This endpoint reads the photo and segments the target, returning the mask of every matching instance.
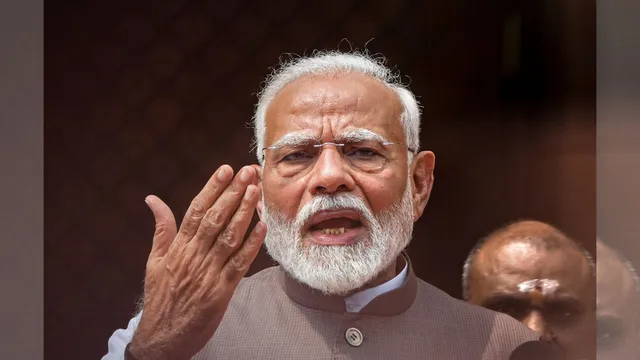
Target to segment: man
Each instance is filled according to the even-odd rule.
[[[543,340],[557,344],[563,351],[567,359],[593,359],[595,352],[595,339],[594,264],[588,253],[559,230],[548,224],[537,221],[517,221],[493,232],[476,246],[465,262],[463,272],[463,297],[471,303],[510,315],[541,335]]]
[[[116,331],[109,341],[109,352],[105,359],[153,359],[462,359],[506,359],[515,347],[538,336],[507,316],[466,304],[416,278],[404,249],[411,241],[413,222],[421,217],[433,186],[434,153],[419,150],[420,110],[413,94],[397,82],[399,77],[377,61],[363,54],[320,53],[285,64],[268,78],[257,105],[254,120],[259,165],[244,167],[234,179],[230,166],[221,166],[193,201],[178,230],[170,209],[156,196],[146,198],[157,224],[146,272],[143,311],[130,322],[128,329]],[[268,253],[280,264],[242,280],[264,240]],[[242,242],[255,208],[262,219]]]
[[[598,240],[597,245],[597,315],[597,325],[598,343],[597,352],[599,360],[618,360],[637,359],[640,352],[640,282],[634,269],[629,262],[607,245]]]

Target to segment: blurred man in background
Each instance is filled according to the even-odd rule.
[[[463,297],[471,303],[510,315],[541,335],[544,341],[555,343],[562,348],[567,359],[593,359],[595,352],[595,266],[589,253],[555,227],[539,221],[518,221],[497,230],[478,243],[465,262],[463,272]]]
[[[640,358],[640,283],[633,266],[618,253],[598,239],[597,244],[597,322],[598,346],[597,350],[598,360],[623,360]]]

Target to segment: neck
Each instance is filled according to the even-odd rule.
[[[392,279],[399,274],[402,268],[398,269],[398,265],[404,265],[404,261],[402,261],[402,264],[396,259],[386,268],[375,277],[375,278],[359,288],[355,289],[347,294],[346,297],[350,296],[361,291],[378,286]]]
[[[397,268],[398,262],[399,261],[395,260],[375,278],[364,287],[369,288],[377,286],[382,284],[394,278],[402,269],[398,270]]]

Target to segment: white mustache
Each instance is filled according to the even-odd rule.
[[[334,195],[318,195],[311,199],[302,209],[299,213],[296,220],[296,228],[301,229],[304,225],[312,216],[321,211],[339,210],[343,210],[347,209],[356,211],[360,214],[364,224],[367,225],[375,224],[375,217],[369,209],[361,199],[354,195],[345,193],[342,193]]]

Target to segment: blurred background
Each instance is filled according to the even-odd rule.
[[[422,145],[436,154],[435,187],[425,214],[416,225],[415,236],[409,250],[418,277],[460,298],[462,262],[476,241],[504,223],[528,217],[555,225],[594,253],[596,230],[595,0],[539,1],[413,1],[381,0],[275,1],[155,0],[93,2],[70,0],[46,4],[45,193],[45,355],[52,358],[98,359],[107,352],[107,339],[115,329],[126,326],[142,289],[145,263],[153,234],[153,218],[143,200],[151,192],[164,199],[180,219],[192,199],[217,167],[228,162],[235,170],[256,160],[251,150],[252,130],[249,126],[257,93],[264,77],[284,53],[304,54],[317,49],[366,49],[387,56],[390,65],[399,68],[424,107]],[[263,251],[251,270],[251,274],[273,264]]]

